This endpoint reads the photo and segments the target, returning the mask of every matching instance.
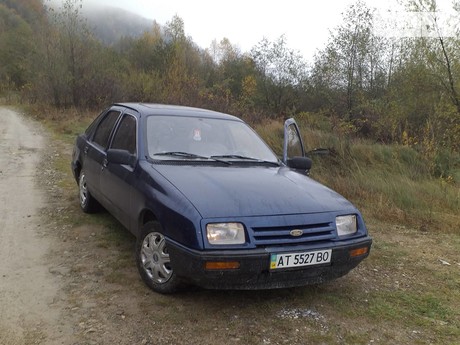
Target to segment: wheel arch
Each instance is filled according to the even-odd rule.
[[[195,249],[202,249],[203,245],[201,235],[201,216],[195,212],[188,213],[181,209],[177,209],[177,203],[169,203],[166,205],[156,200],[149,202],[144,202],[138,211],[137,216],[132,224],[131,231],[137,238],[141,234],[144,226],[149,222],[156,222],[160,225],[162,234],[170,241],[174,241]],[[171,204],[175,208],[170,208]]]
[[[78,183],[78,179],[79,179],[82,168],[82,166],[79,160],[77,160],[74,165],[74,174],[75,178],[77,181]]]
[[[78,185],[79,182],[80,174],[82,170],[82,168],[81,157],[78,155],[76,153],[75,148],[74,151],[72,155],[71,167],[71,171],[74,178]]]
[[[142,210],[139,216],[138,221],[137,234],[135,235],[139,235],[144,225],[149,222],[159,222],[158,218],[153,211],[147,208]]]

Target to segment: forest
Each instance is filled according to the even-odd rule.
[[[377,18],[374,10],[359,0],[343,12],[343,21],[330,31],[329,39],[308,64],[297,51],[289,48],[287,38],[282,36],[273,41],[263,38],[247,53],[225,38],[207,48],[200,47],[184,32],[184,22],[177,14],[163,26],[154,21],[149,29],[137,36],[123,36],[110,44],[97,37],[81,11],[84,0],[64,0],[60,9],[54,9],[41,0],[1,0],[0,7],[0,94],[3,99],[16,98],[24,104],[39,104],[57,108],[100,109],[113,102],[128,101],[167,103],[203,107],[236,115],[253,124],[279,120],[293,116],[313,129],[325,131],[349,138],[361,138],[375,143],[408,145],[429,160],[431,175],[454,183],[459,182],[453,172],[460,166],[460,27],[450,31],[455,34],[444,37],[436,16],[436,0],[404,0],[407,10],[430,13],[429,37],[383,37],[376,34]],[[452,4],[452,12],[460,14],[460,1]]]

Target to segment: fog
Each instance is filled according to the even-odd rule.
[[[281,2],[277,0],[234,0],[230,1],[200,0],[195,1],[185,0],[82,0],[82,7],[84,11],[89,11],[94,7],[108,6],[117,7],[135,13],[164,25],[176,14],[184,20],[186,35],[191,36],[194,42],[203,48],[209,48],[213,40],[219,41],[224,37],[228,38],[232,44],[238,46],[242,52],[247,52],[261,40],[265,37],[273,41],[284,34],[289,47],[301,53],[307,60],[311,60],[315,52],[326,44],[331,29],[335,27],[341,23],[342,14],[348,6],[357,0],[331,0],[315,1],[293,0]],[[380,5],[383,10],[393,7],[397,0],[364,0],[370,6]],[[55,4],[62,4],[63,0],[51,0]]]

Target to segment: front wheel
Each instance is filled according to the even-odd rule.
[[[139,272],[142,279],[152,290],[163,294],[167,294],[175,292],[179,286],[179,280],[174,272],[172,267],[165,237],[162,234],[161,226],[156,222],[147,222],[144,226],[136,243],[136,261]]]

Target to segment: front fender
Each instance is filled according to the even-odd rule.
[[[144,164],[140,164],[142,169],[136,188],[137,193],[134,197],[137,209],[135,213],[139,215],[136,227],[137,236],[139,230],[142,225],[143,215],[147,210],[155,215],[156,220],[160,222],[166,237],[187,247],[199,250],[203,248],[203,243],[200,225],[202,217],[194,206],[179,190],[157,171],[147,162]]]

